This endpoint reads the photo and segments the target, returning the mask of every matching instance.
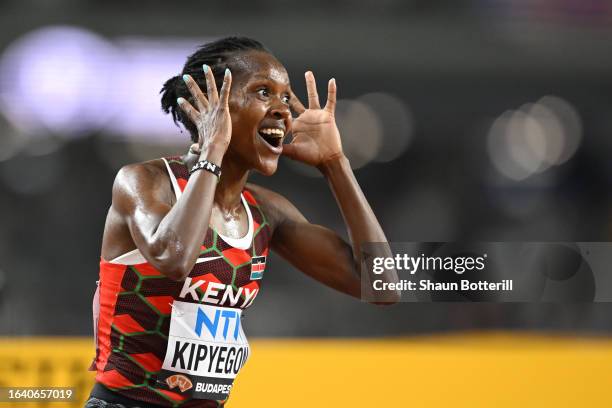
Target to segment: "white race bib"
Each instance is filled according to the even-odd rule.
[[[158,383],[172,391],[198,399],[225,400],[228,396],[235,378],[249,356],[249,345],[241,325],[241,309],[174,301],[172,310],[167,349],[161,372],[158,376]]]

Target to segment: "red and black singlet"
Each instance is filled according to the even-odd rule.
[[[249,224],[247,234],[238,240],[226,237],[209,228],[202,243],[200,255],[188,277],[192,283],[203,282],[197,289],[198,302],[191,297],[178,297],[185,283],[169,279],[147,262],[137,249],[109,261],[101,259],[99,283],[99,317],[97,323],[97,356],[95,360],[96,381],[121,396],[146,403],[172,407],[210,406],[215,407],[223,405],[223,401],[192,399],[176,390],[163,389],[157,381],[167,348],[172,304],[176,301],[204,304],[210,303],[222,307],[244,309],[251,305],[258,293],[267,255],[271,231],[264,215],[252,194],[245,188],[241,198],[247,214]],[[189,173],[185,163],[178,157],[163,158],[178,201],[187,183]],[[207,291],[207,287],[214,282],[215,290]]]

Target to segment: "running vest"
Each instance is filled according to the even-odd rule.
[[[137,248],[108,262],[101,258],[98,292],[94,301],[94,309],[99,305],[99,315],[94,317],[97,351],[95,361],[96,381],[122,396],[147,403],[171,407],[217,407],[223,405],[229,394],[235,376],[248,357],[249,349],[241,323],[241,312],[252,304],[260,289],[260,283],[265,267],[271,231],[264,215],[252,194],[246,188],[240,196],[248,218],[248,233],[240,239],[225,237],[210,227],[202,243],[199,257],[185,281],[179,282],[167,278],[146,261]],[[163,158],[178,201],[188,181],[189,171],[180,157]]]

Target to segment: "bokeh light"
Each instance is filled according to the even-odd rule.
[[[168,116],[161,112],[159,90],[167,79],[180,73],[186,57],[206,39],[120,37],[111,41],[83,28],[65,26],[49,26],[30,32],[12,42],[2,55],[0,61],[0,109],[14,127],[22,132],[38,137],[51,133],[63,138],[73,138],[104,130],[110,137],[131,138],[169,140],[183,138],[179,130]]]
[[[382,122],[376,112],[367,104],[359,100],[342,100],[338,102],[336,110],[336,118],[338,127],[342,136],[343,148],[346,155],[349,159],[353,168],[356,169],[364,166],[376,158],[383,143],[383,133]]]
[[[381,120],[375,111],[367,104],[359,100],[341,99],[337,101],[335,118],[337,125],[341,135],[343,151],[349,160],[353,169],[357,169],[363,167],[376,158],[383,143],[383,129]],[[287,160],[288,165],[295,171],[300,174],[312,177],[319,177],[321,172],[311,167],[295,161]]]
[[[355,99],[343,99],[338,101],[336,111],[336,121],[341,134],[344,151],[350,162],[353,169],[359,169],[372,162],[387,162],[398,159],[409,147],[413,139],[414,129],[414,123],[413,116],[408,106],[398,98],[388,93],[377,92],[365,94]],[[300,174],[317,178],[321,174],[316,170],[297,162],[287,161],[292,169]]]
[[[13,42],[4,53],[0,62],[0,107],[15,127],[29,134],[36,135],[52,132],[65,137],[73,137],[100,126],[112,115],[108,98],[110,93],[109,84],[113,74],[112,66],[115,60],[115,50],[107,41],[92,32],[73,27],[46,27],[27,34]]]
[[[494,121],[490,128],[487,139],[488,154],[491,162],[498,172],[510,179],[516,181],[522,181],[535,174],[543,172],[550,168],[564,163],[574,155],[579,146],[582,135],[581,122],[577,111],[566,101],[557,97],[547,96],[534,103],[528,103],[516,110],[510,110],[505,112]]]
[[[388,93],[377,92],[365,94],[357,99],[365,104],[375,112],[382,127],[383,134],[382,143],[374,160],[377,162],[389,162],[398,158],[408,149],[413,139],[414,133],[414,117],[408,106],[399,98]]]

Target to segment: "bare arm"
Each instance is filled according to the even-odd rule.
[[[379,223],[353,174],[349,161],[342,152],[339,132],[335,123],[334,113],[336,98],[336,85],[333,79],[328,83],[328,99],[325,108],[320,108],[314,77],[309,71],[306,75],[309,104],[308,110],[292,95],[292,106],[300,115],[292,124],[294,139],[290,145],[285,145],[283,153],[291,158],[317,167],[326,178],[342,214],[351,244],[346,243],[339,235],[327,228],[309,223],[298,210],[285,199],[279,196],[273,199],[275,203],[273,212],[277,221],[272,243],[274,249],[300,270],[331,287],[358,298],[361,296],[362,283],[361,278],[361,266],[365,256],[374,255],[363,253],[362,244],[371,242],[386,243],[387,240]],[[398,291],[387,291],[379,293],[368,292],[369,298],[375,303],[395,303],[401,298]],[[397,282],[397,275],[394,270],[390,270],[374,278],[371,271],[367,271],[365,289],[369,291],[371,279],[380,279],[386,282]],[[392,256],[388,246],[382,246],[382,253],[375,256]]]
[[[282,196],[260,188],[253,188],[266,204],[264,209],[271,218],[274,229],[271,245],[272,249],[305,274],[326,285],[356,298],[362,298],[361,264],[364,256],[392,256],[385,250],[377,254],[362,254],[361,242],[388,242],[373,212],[355,180],[347,160],[343,157],[330,164],[328,180],[337,202],[341,210],[350,239],[349,244],[334,231],[326,227],[309,222],[294,205]],[[380,293],[367,292],[367,299],[373,303],[390,304],[399,301],[399,292],[385,291]],[[388,271],[374,278],[389,282],[398,281],[395,271]]]
[[[271,242],[271,248],[295,267],[318,281],[343,293],[359,298],[360,294],[359,275],[354,272],[352,248],[338,234],[326,227],[310,223],[298,209],[283,196],[258,186],[249,186],[255,193],[273,227],[273,234]]]
[[[148,262],[169,278],[179,280],[184,279],[192,269],[200,250],[200,246],[208,228],[218,177],[206,171],[198,171],[191,176],[180,198],[174,206],[170,206],[164,198],[164,188],[159,175],[154,166],[145,164],[128,165],[120,171],[114,184],[112,208],[124,221],[136,246]],[[180,106],[197,126],[199,134],[200,160],[205,159],[220,166],[231,137],[231,120],[229,114],[228,101],[232,75],[227,70],[219,99],[211,69],[206,73],[209,99],[204,96],[193,79],[187,76],[185,80],[197,105],[198,111],[186,100],[179,98]]]
[[[113,187],[113,210],[119,214],[127,225],[134,243],[146,260],[157,269],[169,278],[179,280],[188,274],[196,260],[202,240],[207,231],[217,180],[213,174],[199,171],[190,178],[181,197],[174,206],[170,206],[164,198],[159,180],[154,178],[159,171],[154,171],[149,164],[137,164],[124,167],[118,174]],[[219,149],[207,155],[210,161],[218,160],[223,156]]]

